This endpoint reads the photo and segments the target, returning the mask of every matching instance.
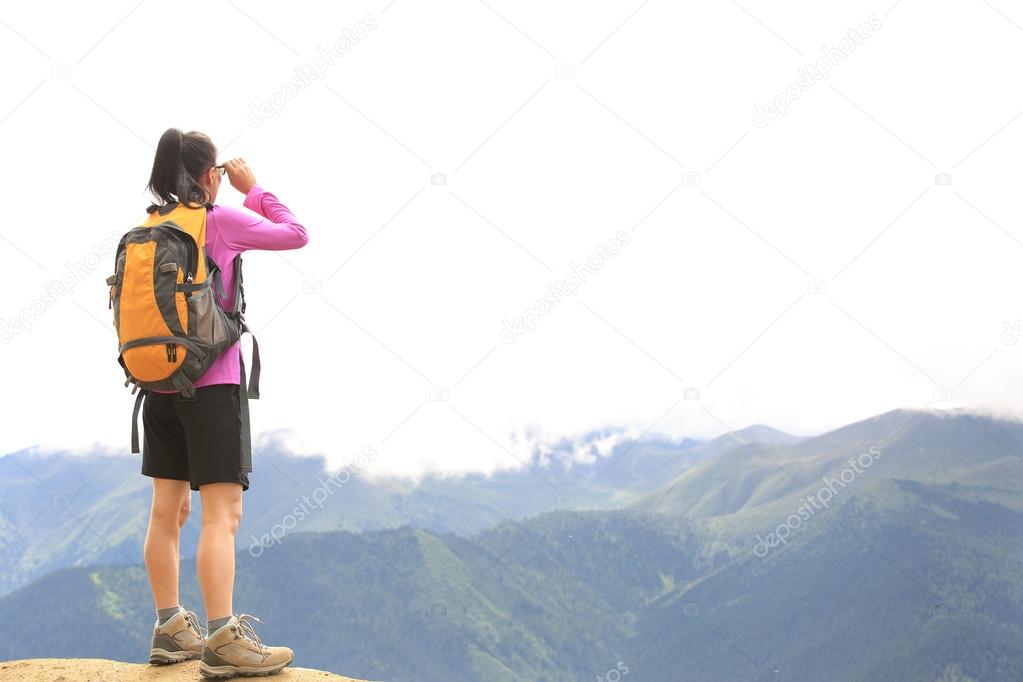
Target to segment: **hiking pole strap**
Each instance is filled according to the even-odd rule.
[[[241,428],[241,444],[242,466],[243,471],[247,473],[252,472],[251,449],[251,439],[250,418],[248,401],[249,397],[246,385],[245,367],[243,355],[239,353],[240,376],[239,389],[240,416]]]
[[[132,453],[140,453],[138,427],[137,422],[142,402],[147,393],[147,389],[143,389],[138,392],[134,406],[132,420],[131,439]]]

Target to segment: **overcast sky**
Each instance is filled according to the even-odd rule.
[[[183,2],[128,2],[66,3],[58,10],[27,2],[1,10],[0,57],[6,65],[0,97],[1,260],[6,283],[0,302],[0,453],[32,446],[127,452],[132,398],[123,387],[104,279],[113,272],[113,242],[144,216],[146,184],[158,138],[170,126],[209,133],[225,160],[240,155],[307,228],[311,241],[302,251],[245,255],[248,316],[264,356],[263,398],[252,405],[254,433],[301,453],[325,453],[337,464],[369,445],[378,450],[377,471],[408,473],[509,468],[535,450],[593,432],[702,438],[759,422],[807,435],[898,407],[964,407],[1019,415],[1023,368],[1022,96],[1016,67],[1023,59],[1023,11],[1004,0],[981,3],[909,0],[859,3],[643,2],[384,1],[359,3]],[[225,183],[217,203],[240,205],[243,197]]]

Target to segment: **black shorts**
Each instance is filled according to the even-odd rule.
[[[185,400],[177,393],[159,393],[151,391],[145,396],[142,409],[144,430],[141,473],[146,476],[189,481],[191,490],[198,490],[201,485],[218,482],[236,482],[241,484],[244,492],[249,486],[248,476],[242,465],[242,435],[239,390],[239,384],[218,384],[196,388],[194,400]]]

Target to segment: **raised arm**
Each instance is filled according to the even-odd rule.
[[[244,161],[233,160],[225,164],[233,186],[245,193],[244,206],[257,215],[245,214],[241,220],[231,221],[221,233],[225,242],[236,251],[255,250],[285,250],[301,248],[307,244],[308,236],[305,229],[286,206],[279,201],[275,195],[258,185]]]

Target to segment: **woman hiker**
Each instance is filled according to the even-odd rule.
[[[195,400],[183,400],[179,393],[150,391],[143,404],[144,439],[141,473],[152,478],[152,505],[143,554],[157,612],[150,663],[168,663],[199,658],[201,674],[210,678],[276,673],[294,660],[291,648],[264,646],[251,624],[252,616],[232,613],[235,566],[235,537],[242,514],[242,494],[250,485],[243,465],[239,391],[241,351],[240,340],[223,352],[196,383]],[[249,250],[283,250],[300,248],[309,241],[305,229],[275,196],[261,187],[242,157],[217,164],[217,148],[206,134],[170,128],[160,137],[148,187],[161,205],[179,201],[207,204],[207,254],[221,269],[227,310],[234,304],[234,256]],[[207,614],[205,634],[195,613],[179,605],[179,532],[189,516],[191,492],[199,490],[202,518],[195,564]],[[244,195],[244,210],[225,205],[214,205],[224,174],[234,188]]]

